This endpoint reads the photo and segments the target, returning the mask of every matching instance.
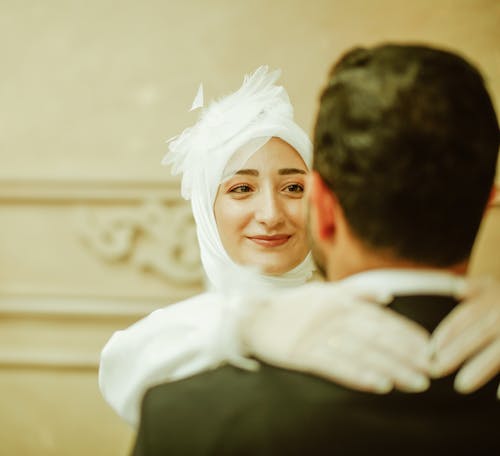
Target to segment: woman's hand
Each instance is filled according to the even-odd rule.
[[[429,334],[424,328],[391,310],[379,305],[375,302],[387,301],[387,296],[361,295],[354,290],[342,285],[315,283],[290,290],[280,291],[262,300],[254,313],[244,325],[243,339],[250,353],[266,362],[285,368],[312,373],[354,389],[384,394],[395,388],[408,392],[419,392],[428,388],[428,348]]]
[[[455,389],[462,393],[469,393],[476,390],[500,373],[500,283],[491,279],[477,281],[471,281],[463,296],[465,300],[450,313],[436,329],[432,337],[431,342],[434,349],[434,358],[430,365],[433,376],[438,377],[444,376],[452,372],[465,362],[464,366],[459,371],[455,379]],[[500,398],[500,385],[496,395]]]

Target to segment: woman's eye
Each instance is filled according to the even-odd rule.
[[[298,184],[291,184],[287,186],[286,185],[285,189],[287,192],[294,193],[303,193],[304,189],[304,188],[302,185]]]
[[[230,193],[247,193],[251,191],[252,190],[250,186],[246,185],[239,185],[234,187],[229,190]]]

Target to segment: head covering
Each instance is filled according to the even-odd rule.
[[[231,157],[235,156],[237,163],[235,172],[261,147],[272,137],[280,138],[290,144],[300,155],[309,169],[312,163],[312,146],[307,134],[293,121],[293,108],[284,88],[275,84],[281,73],[278,69],[269,73],[267,66],[261,66],[253,74],[245,76],[242,86],[235,92],[217,101],[212,101],[207,108],[202,108],[201,114],[196,124],[186,129],[180,135],[168,140],[169,151],[163,160],[163,164],[172,165],[172,174],[182,174],[181,194],[186,199],[191,200],[192,209],[197,228],[201,260],[211,285],[218,290],[228,285],[228,276],[246,269],[232,261],[223,247],[218,231],[213,209],[215,199],[220,183],[228,177],[226,166]],[[259,275],[259,279],[265,283],[280,286],[290,286],[302,284],[310,277],[314,268],[310,253],[305,260],[295,268],[280,276]],[[196,109],[203,106],[203,90],[201,84],[191,109]]]

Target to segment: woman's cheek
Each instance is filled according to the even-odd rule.
[[[248,206],[244,200],[232,200],[230,204],[228,204],[226,210],[225,209],[226,220],[230,221],[230,222],[234,229],[240,228],[247,223],[251,216]]]
[[[302,200],[303,199],[294,200],[294,204],[289,206],[289,212],[288,210],[289,217],[294,224],[298,226],[305,226],[306,207]]]

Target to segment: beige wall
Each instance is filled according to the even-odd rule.
[[[199,291],[202,283],[189,208],[178,197],[178,183],[159,163],[166,150],[164,140],[176,134],[196,118],[188,109],[200,81],[204,81],[206,98],[219,96],[238,87],[243,74],[264,63],[283,69],[282,79],[295,105],[298,122],[311,132],[319,89],[332,62],[348,47],[388,40],[421,40],[461,51],[482,67],[497,103],[500,107],[500,3],[496,0],[421,0],[413,3],[396,0],[268,0],[86,1],[50,0],[46,2],[2,1],[0,14],[0,220],[0,453],[21,455],[124,455],[129,450],[132,433],[101,400],[95,383],[99,349],[114,329],[127,325],[150,310]],[[475,252],[472,272],[500,275],[500,200],[491,209]]]

